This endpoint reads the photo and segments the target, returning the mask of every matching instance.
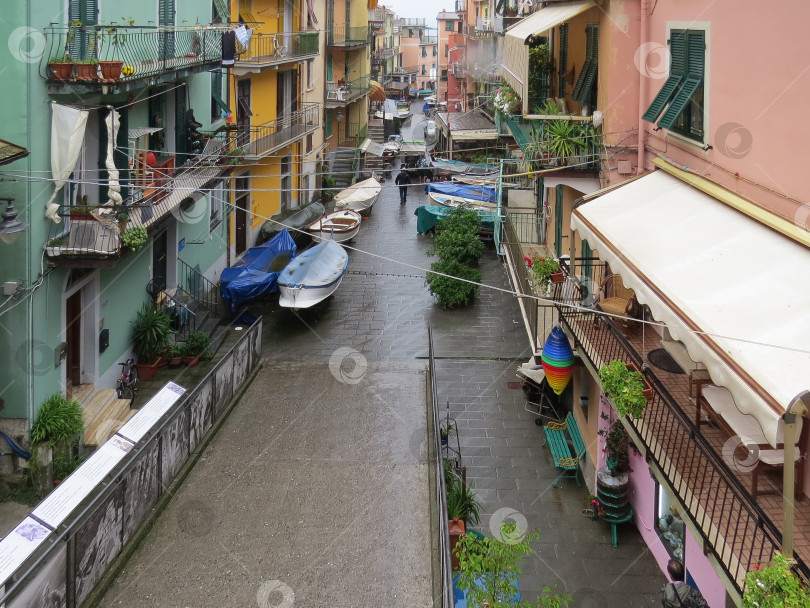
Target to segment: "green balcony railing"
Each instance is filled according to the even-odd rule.
[[[364,75],[350,81],[330,81],[326,83],[326,103],[327,107],[336,107],[346,105],[356,100],[366,94],[370,89],[370,75]]]
[[[359,46],[371,43],[373,35],[372,30],[368,26],[350,27],[334,25],[328,31],[327,46]]]

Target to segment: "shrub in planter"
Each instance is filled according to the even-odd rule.
[[[468,304],[478,291],[478,283],[481,279],[481,271],[464,265],[454,260],[436,262],[430,265],[433,272],[428,272],[426,276],[426,283],[430,292],[444,309],[448,309]],[[467,280],[462,281],[452,277],[456,277]]]
[[[58,394],[54,394],[47,398],[40,407],[37,417],[29,432],[32,446],[66,446],[73,442],[84,429],[81,406],[77,401]]]
[[[799,577],[793,572],[787,559],[782,554],[776,553],[770,565],[762,566],[758,563],[746,576],[742,604],[743,608],[767,608],[800,607],[804,608],[810,606],[810,595]]]
[[[153,304],[146,302],[138,312],[133,324],[131,337],[133,344],[133,348],[138,359],[139,365],[138,370],[139,378],[147,380],[150,373],[153,378],[155,370],[148,370],[145,366],[153,366],[159,355],[168,347],[168,338],[171,332],[169,315],[157,310]]]
[[[461,478],[456,472],[445,470],[445,481],[447,496],[448,519],[458,518],[471,525],[478,525],[479,521],[481,505],[477,500],[471,485],[463,483]]]
[[[641,373],[630,367],[624,362],[620,360],[614,360],[604,366],[598,371],[604,391],[611,400],[618,413],[623,416],[629,415],[635,418],[641,418],[649,400],[645,394],[645,381]]]
[[[120,237],[122,245],[129,248],[134,252],[136,252],[142,248],[146,244],[148,236],[146,229],[141,226],[133,226],[135,227],[128,228]]]

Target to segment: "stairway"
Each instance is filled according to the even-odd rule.
[[[333,154],[330,166],[330,176],[335,180],[336,188],[340,189],[344,189],[351,185],[353,176],[353,167],[355,152],[356,148],[338,148]]]
[[[83,405],[82,412],[85,426],[84,441],[85,446],[98,446],[104,443],[130,418],[138,411],[130,408],[128,400],[118,400],[115,389],[101,389],[94,394],[87,403]]]
[[[368,137],[373,141],[380,143],[385,143],[385,130],[383,125],[375,125],[369,124],[368,129]]]

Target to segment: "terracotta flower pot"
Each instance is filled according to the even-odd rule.
[[[177,368],[181,366],[184,360],[184,357],[180,356],[181,357],[171,357],[169,360],[169,367],[172,368]]]
[[[556,284],[565,282],[564,281],[564,274],[562,270],[562,268],[559,272],[553,273],[550,276],[551,282]]]
[[[83,81],[94,81],[98,80],[98,63],[76,63],[77,79]]]
[[[48,64],[52,75],[53,80],[62,81],[66,81],[71,80],[73,72],[74,63],[52,63],[54,62]]]
[[[101,61],[99,64],[101,72],[101,80],[109,82],[113,82],[119,80],[124,63],[123,61]]]
[[[186,359],[186,363],[189,368],[194,368],[198,366],[199,362],[199,356],[189,357],[187,355]]]
[[[139,380],[145,381],[149,381],[153,380],[156,374],[158,367],[157,363],[145,364],[140,363],[136,365]]]

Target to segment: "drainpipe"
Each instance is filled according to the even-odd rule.
[[[637,174],[642,174],[645,169],[644,135],[645,126],[645,122],[641,117],[643,113],[641,111],[645,107],[644,84],[644,76],[642,70],[638,68],[639,76],[639,90],[638,95],[639,103],[638,116],[638,139],[637,162]],[[640,27],[639,46],[645,43],[648,35],[647,31],[648,27],[647,19],[648,15],[648,0],[641,0],[640,5]]]
[[[793,536],[795,501],[795,471],[796,427],[797,417],[804,417],[810,407],[810,391],[805,390],[792,399],[791,403],[783,415],[784,464],[783,469],[783,519],[782,554],[793,563]]]

